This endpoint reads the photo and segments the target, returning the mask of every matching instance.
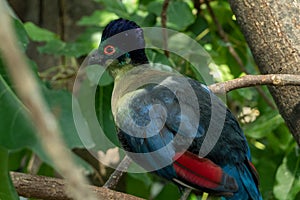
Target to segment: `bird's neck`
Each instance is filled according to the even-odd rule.
[[[147,57],[144,51],[139,50],[137,51],[133,51],[130,53],[134,56],[133,58],[128,56],[123,58],[119,60],[115,60],[113,64],[112,62],[110,69],[109,68],[110,73],[113,77],[115,80],[115,81],[121,77],[129,71],[134,68],[141,66],[147,65],[149,62]]]
[[[129,71],[134,67],[132,64],[122,64],[124,65],[118,64],[119,65],[110,70],[110,73],[115,80],[116,81],[126,74]]]

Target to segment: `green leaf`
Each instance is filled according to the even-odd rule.
[[[94,11],[92,15],[88,16],[85,16],[80,19],[77,23],[78,25],[87,26],[92,26],[90,25],[99,26],[104,26],[108,24],[111,21],[118,18],[119,17],[115,14],[114,13],[103,10],[99,11],[99,10],[95,11]]]
[[[12,150],[25,148],[29,148],[39,155],[41,159],[49,164],[53,165],[49,158],[45,153],[35,133],[35,130],[32,123],[28,118],[27,112],[25,107],[0,75],[0,120],[2,123],[0,127],[0,145]],[[72,114],[72,97],[70,93],[65,91],[58,91],[46,89],[44,87],[44,95],[48,102],[50,108],[57,118],[61,127],[64,139],[70,148],[77,147],[83,147],[81,139],[78,135],[75,126]]]
[[[54,39],[56,40],[51,40],[47,42],[45,46],[39,47],[38,46],[38,51],[41,53],[51,54],[58,55],[63,55],[63,54],[65,50],[66,43],[58,39]]]
[[[27,109],[24,104],[20,101],[13,91],[4,79],[0,73],[0,120],[2,123],[0,127],[0,145],[10,150],[17,150],[27,148],[29,148],[39,155],[42,160],[51,163],[48,157],[45,153],[36,135],[35,129],[32,123],[28,117]]]
[[[55,176],[55,171],[52,166],[51,166],[46,163],[42,163],[42,164],[39,169],[37,174],[39,175],[51,177]]]
[[[66,43],[66,45],[64,49],[61,53],[61,55],[70,56],[79,57],[85,55],[86,55],[91,52],[94,48],[93,44],[88,42],[75,42],[71,43]]]
[[[27,149],[23,149],[19,150],[13,151],[11,149],[9,152],[9,160],[8,167],[9,171],[12,171],[19,170],[23,163],[23,167],[24,165],[24,157],[29,157],[29,156],[31,153],[31,151]]]
[[[156,22],[156,15],[152,13],[150,13],[145,17],[143,17],[143,19],[140,25],[143,27],[148,27],[155,26]]]
[[[17,149],[22,148],[27,146],[31,146],[37,142],[37,140],[35,136],[35,132],[31,122],[27,117],[26,109],[25,107],[11,89],[0,74],[0,119],[1,123],[0,130],[0,145],[1,145],[9,149]]]
[[[163,1],[153,1],[147,5],[148,11],[149,13],[153,13],[157,16],[160,16],[161,14],[162,9]]]
[[[262,193],[264,199],[275,199],[273,192],[273,188],[275,183],[275,178],[276,172],[278,168],[282,162],[284,155],[284,151],[279,151],[275,152],[273,148],[268,145],[266,145],[265,149],[259,149],[255,147],[252,143],[253,140],[250,140],[249,143],[251,149],[252,161],[256,168],[260,176],[260,186],[261,195]],[[268,140],[264,140],[264,141],[269,142]]]
[[[167,25],[172,29],[179,30],[183,30],[185,29],[195,21],[195,17],[193,16],[191,8],[184,2],[180,1],[176,1],[178,2],[171,3],[168,8],[167,13],[168,18],[167,19]]]
[[[174,185],[174,184],[169,183],[165,185],[162,190],[154,199],[156,200],[173,199],[180,199],[181,194],[180,193],[178,189],[179,188]]]
[[[278,112],[274,111],[274,112],[267,113],[261,116],[256,120],[252,123],[248,124],[244,126],[245,134],[250,137],[253,138],[258,139],[262,138],[266,136],[274,130],[280,125],[283,123],[284,123],[284,121]]]
[[[72,97],[70,93],[66,91],[58,90],[52,90],[45,88],[44,87],[44,92],[45,98],[47,101],[49,105],[49,107],[54,114],[59,124],[62,131],[63,137],[66,143],[69,148],[79,147],[83,146],[81,141],[77,133],[74,122],[72,114]]]
[[[241,97],[245,100],[252,101],[254,100],[255,96],[257,93],[254,88],[241,88],[237,90],[237,91]]]
[[[204,32],[209,29],[208,24],[208,23],[206,19],[201,15],[198,15],[194,22],[190,27],[189,25],[188,31],[190,31],[195,35],[196,39],[197,40],[204,39],[202,40],[207,40],[209,39],[207,35],[212,34],[209,32],[208,31],[205,35]],[[200,36],[201,34],[201,38]]]
[[[1,159],[0,166],[0,178],[1,182],[0,187],[0,199],[11,200],[15,200],[19,199],[9,175],[8,166],[8,151],[4,148],[0,146],[0,161]]]
[[[129,15],[126,9],[126,8],[122,2],[117,0],[96,0],[99,2],[103,3],[105,6],[107,11],[109,11],[113,13],[114,13],[120,17],[129,19],[130,16]]]
[[[188,4],[182,1],[178,1],[174,2],[170,2],[170,3],[167,10],[167,27],[173,29],[180,31],[184,30],[195,21],[195,18],[190,7],[189,8]],[[161,2],[154,1],[148,5],[148,12],[156,14],[157,16],[161,16],[162,6],[162,2],[160,1]]]
[[[58,35],[46,29],[41,28],[35,25],[34,23],[30,22],[26,22],[24,25],[25,28],[31,40],[38,42],[41,42],[54,40],[58,39]]]
[[[277,127],[273,132],[273,133],[269,139],[273,141],[270,141],[270,146],[273,146],[274,149],[275,147],[277,151],[285,152],[289,149],[291,142],[292,140],[293,142],[293,137],[286,125],[287,124],[283,123]]]
[[[274,188],[274,192],[275,196],[279,199],[290,200],[294,200],[296,196],[300,193],[300,158],[299,154],[294,151],[296,149],[292,149],[283,160],[282,164],[280,166],[277,171],[276,175],[276,179],[277,183]]]
[[[80,42],[66,43],[60,40],[56,39],[55,40],[51,40],[47,42],[45,46],[39,47],[38,48],[39,52],[42,53],[57,55],[71,56],[78,57],[88,54],[94,47],[93,48],[93,44],[85,42]]]
[[[24,51],[25,51],[29,43],[29,41],[28,36],[24,27],[21,21],[20,21],[16,19],[13,20],[16,33],[18,40],[18,44],[23,48],[20,48]]]
[[[148,198],[150,194],[150,186],[152,182],[148,174],[146,173],[127,173],[127,177],[126,192],[135,196],[141,197],[144,198]]]

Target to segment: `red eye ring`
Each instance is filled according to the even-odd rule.
[[[104,47],[104,51],[103,49],[105,55],[113,55],[116,51],[115,47],[111,45],[108,45]]]

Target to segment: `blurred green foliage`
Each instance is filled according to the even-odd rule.
[[[227,94],[227,103],[230,108],[239,118],[246,135],[252,152],[253,162],[261,177],[260,189],[265,200],[278,199],[300,199],[300,160],[299,151],[294,140],[277,110],[273,109],[259,93],[253,88],[235,90]],[[214,76],[216,81],[223,81],[239,77],[245,73],[227,49],[231,45],[236,51],[241,59],[247,72],[253,74],[259,73],[248,47],[231,11],[228,3],[224,0],[212,1],[210,4],[215,15],[228,37],[230,42],[225,42],[220,36],[212,15],[208,12],[206,4],[201,4],[199,8],[194,8],[194,1],[188,0],[171,0],[167,12],[167,28],[173,29],[189,35],[205,48],[215,63],[209,70]],[[77,22],[77,26],[84,26],[85,30],[74,42],[62,41],[59,35],[39,27],[31,22],[22,23],[15,18],[14,23],[20,45],[25,52],[28,42],[41,42],[38,51],[42,54],[49,54],[55,56],[60,56],[70,59],[78,59],[85,56],[98,46],[104,26],[111,20],[121,17],[136,21],[140,25],[144,27],[151,26],[161,27],[162,0],[126,0],[122,1],[110,0],[96,0],[104,6],[104,10],[96,10],[89,16],[84,16]],[[43,151],[40,143],[36,137],[32,123],[28,120],[26,108],[15,94],[14,87],[10,82],[0,58],[0,161],[0,175],[1,179],[0,190],[0,197],[7,199],[17,199],[8,176],[8,170],[17,170],[27,173],[31,157],[36,153],[43,162],[38,171],[39,174],[53,176],[55,170],[52,166],[52,162]],[[71,93],[65,89],[55,90],[51,87],[52,82],[46,82],[39,79],[36,66],[33,61],[28,61],[40,83],[41,88],[50,108],[57,117],[62,129],[64,138],[69,148],[79,148],[84,146],[77,134],[72,114]],[[176,186],[149,174],[129,174],[121,181],[119,190],[148,199],[178,199],[180,194]],[[100,82],[96,94],[96,113],[99,121],[105,133],[115,144],[117,143],[116,134],[111,113],[110,100],[113,84],[111,78],[105,75]],[[191,64],[173,54],[166,58],[163,51],[153,50],[146,50],[150,61],[169,65],[184,74],[200,80]],[[89,68],[87,74],[91,80],[95,79],[93,68]],[[93,172],[83,161],[78,159],[78,164],[82,165],[91,173]],[[264,86],[263,89],[267,98],[272,99],[267,90]],[[190,199],[196,199],[195,195],[191,195]],[[251,112],[246,112],[247,108]]]

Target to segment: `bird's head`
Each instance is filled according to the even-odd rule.
[[[98,52],[100,56],[99,61],[101,65],[109,65],[108,68],[109,71],[114,70],[117,68],[122,68],[123,66],[130,65],[134,66],[149,63],[145,53],[145,43],[144,38],[143,31],[135,22],[124,19],[118,19],[110,22],[104,29],[102,35],[101,42],[98,49]]]

